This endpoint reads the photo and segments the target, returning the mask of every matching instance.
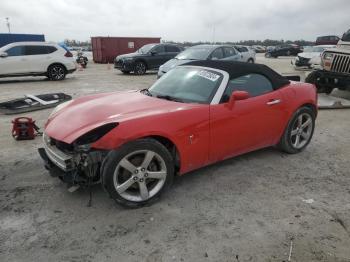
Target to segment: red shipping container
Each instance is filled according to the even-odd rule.
[[[143,46],[147,44],[156,43],[160,43],[161,38],[157,37],[158,38],[152,37],[91,37],[92,50],[93,54],[93,59],[95,63],[113,63],[116,56],[123,54],[130,53],[134,52]]]

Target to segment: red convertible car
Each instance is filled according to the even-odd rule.
[[[224,61],[193,61],[173,69],[156,82],[149,89],[98,94],[82,97],[59,105],[51,114],[46,124],[43,137],[44,145],[39,152],[52,176],[56,176],[71,185],[88,185],[101,183],[112,198],[123,205],[131,207],[141,206],[154,200],[171,185],[175,173],[180,175],[207,165],[258,149],[276,145],[287,153],[299,153],[309,144],[313,134],[317,112],[317,99],[315,86],[309,84],[290,81],[264,65]]]

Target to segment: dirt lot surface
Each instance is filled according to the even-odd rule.
[[[40,137],[33,141],[15,142],[10,135],[12,116],[0,116],[0,261],[30,261],[43,262],[52,261],[216,261],[287,261],[292,244],[291,261],[350,261],[350,110],[330,110],[319,112],[314,138],[305,151],[296,155],[288,155],[271,148],[251,153],[210,166],[175,179],[174,186],[154,205],[139,209],[127,210],[115,204],[99,186],[94,186],[92,207],[87,207],[89,195],[84,189],[70,194],[64,184],[48,175],[36,151],[41,144]],[[65,92],[75,97],[91,93],[128,89],[148,88],[156,79],[156,74],[151,73],[144,76],[124,75],[105,65],[89,64],[86,70],[77,72],[61,82],[51,82],[40,78],[0,79],[1,100],[19,97],[29,93],[34,94],[54,92]],[[267,59],[259,56],[258,61],[267,64],[282,73],[293,73],[289,58]],[[44,110],[26,114],[36,119],[39,126],[43,125],[51,110]]]

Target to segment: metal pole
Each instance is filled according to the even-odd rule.
[[[9,19],[10,18],[6,17],[6,24],[8,28],[8,32],[11,33],[10,24]]]

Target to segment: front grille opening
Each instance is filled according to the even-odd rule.
[[[73,144],[69,144],[55,139],[54,138],[50,138],[50,145],[54,146],[58,149],[64,152],[68,153],[72,153],[74,151],[74,147]]]
[[[350,55],[340,54],[334,54],[334,57],[332,62],[331,71],[333,72],[350,74]]]

